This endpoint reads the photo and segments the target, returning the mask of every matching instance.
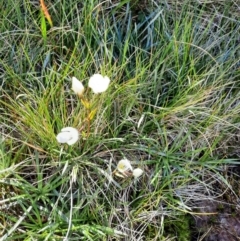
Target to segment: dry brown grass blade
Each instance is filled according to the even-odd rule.
[[[52,22],[51,17],[46,6],[44,2],[44,0],[40,0],[40,3],[41,9],[45,17],[48,21],[51,27],[53,27],[53,23]]]

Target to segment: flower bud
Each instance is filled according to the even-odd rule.
[[[143,170],[139,168],[137,168],[133,170],[133,174],[134,178],[138,178],[143,174]]]
[[[84,91],[84,87],[81,81],[79,81],[76,77],[72,77],[72,89],[74,92],[75,93],[80,96],[82,96],[82,95]]]

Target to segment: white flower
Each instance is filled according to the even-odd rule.
[[[139,168],[137,168],[133,170],[133,174],[134,178],[138,178],[143,174],[143,170]]]
[[[82,95],[84,91],[84,87],[81,81],[79,81],[76,77],[72,77],[72,90],[77,94],[80,96]]]
[[[106,91],[110,83],[110,79],[106,76],[103,77],[101,74],[94,74],[90,79],[88,85],[92,90],[95,94],[104,92],[105,91]]]
[[[72,127],[66,127],[62,129],[60,133],[56,136],[57,141],[60,143],[67,143],[68,145],[72,145],[76,143],[77,142],[79,138],[79,134],[78,130]]]
[[[123,159],[119,161],[117,166],[117,170],[122,173],[126,172],[127,171],[132,171],[132,167],[129,160],[125,159]]]

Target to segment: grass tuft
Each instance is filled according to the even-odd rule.
[[[189,240],[202,231],[194,224],[194,219],[200,215],[207,217],[215,214],[215,209],[205,211],[200,207],[207,201],[232,205],[237,204],[238,190],[237,182],[239,121],[239,103],[239,40],[240,27],[238,16],[239,4],[235,1],[166,1],[90,1],[83,3],[75,1],[45,2],[53,24],[52,28],[41,13],[39,3],[6,0],[1,11],[0,27],[1,31],[0,46],[0,195],[0,240]],[[107,91],[96,96],[87,87],[82,101],[71,91],[71,77],[76,76],[86,88],[89,78],[96,73],[109,76],[111,82]],[[139,179],[118,177],[113,174],[119,160],[128,158],[134,168],[140,168],[145,171]],[[55,136],[66,126],[77,128],[80,133],[80,140],[73,146],[59,145]],[[193,232],[188,231],[194,225]]]

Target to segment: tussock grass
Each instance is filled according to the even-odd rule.
[[[239,106],[239,36],[240,28],[236,9],[240,7],[237,1],[220,1],[209,3],[190,1],[139,1],[107,2],[89,1],[83,4],[76,0],[47,3],[54,27],[50,28],[39,12],[38,4],[31,1],[19,2],[8,0],[1,11],[0,60],[0,113],[1,136],[0,141],[0,194],[1,240],[190,240],[189,226],[191,217],[198,214],[199,200],[218,200],[227,189],[232,196],[237,195],[224,172],[226,166],[238,166]],[[97,112],[91,123],[89,134],[84,125],[86,110],[71,89],[71,77],[75,76],[86,85],[90,76],[95,73],[107,74],[112,81],[108,91],[95,97],[89,90],[86,95],[97,105]],[[138,180],[117,178],[110,175],[121,158],[129,158],[133,166],[144,169],[144,175]],[[78,143],[71,147],[58,145],[55,136],[64,126],[72,126],[81,130],[81,137]]]

